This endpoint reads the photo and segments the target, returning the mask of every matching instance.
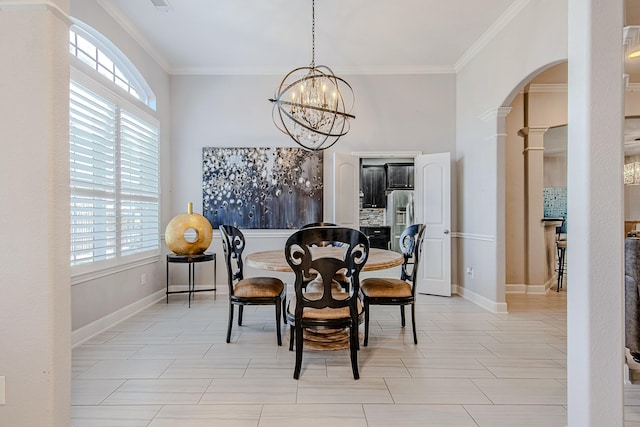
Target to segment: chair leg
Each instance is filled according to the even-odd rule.
[[[404,305],[402,305],[400,306],[401,318],[401,325],[404,329],[406,321],[405,316],[405,309]]]
[[[358,335],[358,326],[356,320],[355,325],[350,326],[350,356],[352,368],[353,376],[355,380],[359,379],[358,361],[357,360],[358,344],[359,340]]]
[[[291,325],[290,328],[290,340],[289,351],[293,351],[293,349],[295,338],[295,329],[293,325]]]
[[[283,318],[283,322],[286,326],[287,322],[286,309],[286,294],[282,301],[282,308]]]
[[[556,271],[557,271],[557,292],[559,292],[561,286],[561,282],[562,280],[560,271],[562,262],[561,261],[561,249],[558,248],[557,251],[558,267]]]
[[[239,326],[243,325],[242,324],[243,318],[243,310],[244,306],[243,305],[239,305],[238,325]]]
[[[280,326],[281,308],[281,303],[279,299],[276,302],[275,306],[276,314],[276,324],[277,342],[278,346],[282,346],[281,330]]]
[[[411,309],[412,325],[414,341],[414,344],[418,344],[416,328],[415,315],[415,303],[411,304]]]
[[[231,302],[229,305],[229,312],[228,327],[226,341],[228,344],[230,341],[233,321],[234,311],[234,306]]]
[[[297,337],[295,342],[296,350],[296,360],[293,378],[295,379],[299,379],[301,368],[303,348],[303,333],[302,328],[299,323],[295,326],[296,331],[295,333]]]
[[[368,300],[365,299],[364,303],[365,323],[365,332],[363,344],[366,347],[368,344],[369,330],[369,318],[370,312],[369,314],[370,306]]]

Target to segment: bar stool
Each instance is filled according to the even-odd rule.
[[[566,268],[566,255],[567,243],[566,230],[563,234],[563,230],[565,230],[566,220],[563,220],[562,225],[556,228],[556,241],[557,263],[557,267],[556,269],[558,281],[557,284],[557,293],[562,288],[563,278]]]
[[[565,272],[566,266],[566,257],[565,259],[567,244],[566,238],[565,240],[556,241],[557,256],[558,260],[558,265],[556,270],[558,279],[557,292],[562,288],[563,277]]]

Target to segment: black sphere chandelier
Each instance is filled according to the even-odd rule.
[[[343,79],[334,75],[329,67],[322,65],[315,66],[315,0],[312,0],[312,58],[310,66],[296,68],[286,75],[275,92],[273,99],[268,99],[273,103],[272,116],[274,123],[279,130],[288,135],[301,146],[308,150],[317,151],[326,149],[334,145],[350,128],[349,120],[356,117],[350,113],[354,103],[354,95],[351,86]]]

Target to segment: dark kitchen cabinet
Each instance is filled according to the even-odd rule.
[[[391,234],[389,226],[364,226],[360,227],[360,231],[366,235],[369,239],[370,243],[370,247],[374,248],[385,249],[389,250],[390,246],[390,242]]]
[[[414,189],[414,165],[411,163],[385,163],[386,183],[386,189]]]
[[[363,193],[362,208],[383,208],[386,206],[385,185],[385,168],[381,165],[363,165],[361,169],[361,189]]]

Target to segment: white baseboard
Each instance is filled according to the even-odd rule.
[[[72,348],[97,335],[105,330],[126,319],[162,299],[166,297],[165,289],[161,290],[105,316],[77,329],[72,332]]]
[[[466,299],[487,310],[493,313],[508,313],[507,306],[506,302],[498,302],[492,301],[480,295],[468,290],[463,287],[459,287],[457,290],[459,295]]]
[[[541,285],[512,284],[505,284],[505,294],[519,294],[523,295],[525,294],[542,295],[547,293],[550,288],[550,283],[554,282],[551,280],[546,283],[547,284]]]
[[[177,291],[184,291],[187,289],[187,285],[182,285],[174,284],[175,285],[169,285],[168,291],[172,292]],[[215,293],[216,297],[220,295],[228,295],[228,287],[225,283],[225,287],[216,286],[217,291],[216,289]],[[210,289],[210,285],[199,284],[195,286],[195,290],[204,289]],[[210,291],[211,295],[213,295],[214,291]]]
[[[624,372],[624,384],[626,385],[630,385],[632,384],[631,379],[630,370],[628,364],[625,362],[623,366]]]
[[[549,288],[546,284],[544,285],[527,285],[526,293],[529,294],[539,295],[543,295],[547,293],[547,292]]]
[[[505,293],[508,294],[526,294],[527,292],[527,285],[525,284],[506,284],[505,287]]]

